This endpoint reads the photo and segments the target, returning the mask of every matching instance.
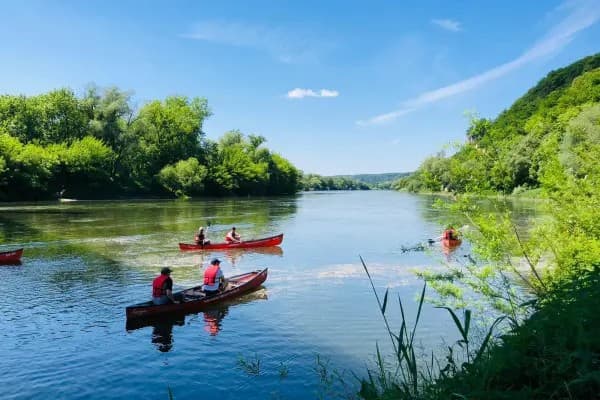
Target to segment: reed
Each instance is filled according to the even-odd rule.
[[[378,295],[367,267],[361,257],[362,263],[370,282],[393,347],[392,364],[387,363],[376,344],[376,368],[367,370],[367,377],[360,379],[359,397],[366,400],[401,399],[580,399],[600,398],[600,320],[597,316],[597,300],[600,296],[600,266],[592,267],[586,274],[579,274],[550,289],[536,301],[533,313],[519,326],[509,317],[503,315],[494,321],[481,341],[474,346],[472,335],[472,312],[465,309],[461,316],[449,307],[439,307],[446,309],[460,335],[460,339],[449,348],[442,362],[433,355],[428,359],[415,357],[414,337],[420,317],[426,289],[425,284],[419,298],[417,315],[413,324],[407,322],[402,301],[398,298],[401,321],[398,335],[392,329],[387,319],[389,291],[385,292],[383,299]],[[494,333],[503,321],[509,322],[509,329],[500,337],[495,339]]]

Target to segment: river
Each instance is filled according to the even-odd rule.
[[[0,251],[25,246],[22,266],[0,266],[2,339],[0,343],[0,385],[3,399],[168,399],[168,387],[176,398],[265,399],[294,399],[317,398],[328,390],[326,380],[321,379],[317,359],[327,372],[345,372],[350,386],[357,388],[349,370],[363,376],[366,365],[374,359],[376,342],[388,349],[389,340],[359,256],[363,256],[382,295],[386,287],[403,298],[411,319],[415,313],[415,298],[423,284],[413,276],[413,269],[442,267],[447,256],[435,245],[427,252],[401,252],[402,248],[439,236],[444,212],[431,207],[435,198],[388,191],[304,193],[294,197],[253,199],[216,199],[185,201],[87,201],[68,203],[0,204]],[[149,299],[152,280],[164,266],[171,267],[176,290],[198,284],[202,275],[200,270],[214,257],[221,258],[225,276],[268,267],[270,275],[261,289],[223,306],[177,320],[126,331],[125,306]],[[208,238],[218,242],[234,224],[244,240],[285,233],[281,247],[259,251],[213,252],[207,254],[179,252],[177,242],[190,241],[200,225],[208,227]],[[417,337],[425,346],[434,346],[457,339],[447,312],[426,306]],[[395,301],[388,306],[393,323],[397,323],[398,307]]]

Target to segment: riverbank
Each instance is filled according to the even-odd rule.
[[[532,315],[521,324],[511,321],[512,328],[485,350],[477,349],[473,351],[474,357],[461,363],[456,360],[456,355],[468,344],[465,340],[457,342],[445,359],[438,358],[439,364],[431,362],[430,368],[420,374],[417,385],[413,387],[401,378],[395,381],[383,379],[385,367],[379,371],[379,379],[363,380],[359,397],[367,400],[386,399],[512,399],[595,399],[600,391],[600,320],[597,316],[597,300],[600,296],[600,268],[596,266],[589,271],[559,285],[537,300]],[[403,357],[399,365],[408,370],[410,358]],[[370,377],[377,376],[377,371],[372,371]],[[415,349],[409,346],[407,354]]]

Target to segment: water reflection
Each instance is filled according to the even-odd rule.
[[[181,316],[181,319],[174,319],[170,321],[165,321],[159,322],[153,325],[152,337],[151,341],[156,347],[160,352],[166,352],[170,351],[173,345],[173,337],[172,333],[174,325],[183,326],[185,323],[185,316]]]
[[[209,263],[217,254],[222,254],[224,259],[226,259],[234,268],[245,256],[260,255],[269,255],[282,257],[284,253],[282,248],[278,246],[274,246],[270,247],[258,248],[217,250],[207,251],[208,250],[193,252],[192,264],[199,266],[202,266]]]
[[[238,262],[243,258],[245,254],[259,254],[279,256],[283,256],[283,251],[281,247],[277,246],[270,247],[259,248],[243,249],[230,249],[223,251],[225,258],[235,267]]]
[[[128,332],[147,327],[152,327],[151,343],[161,352],[168,352],[172,349],[174,341],[173,332],[173,326],[184,326],[186,314],[181,312],[180,314],[157,317],[130,319],[126,320],[126,329]],[[211,336],[215,336],[221,331],[224,318],[228,315],[231,307],[252,302],[256,300],[268,300],[268,295],[266,290],[263,286],[258,289],[236,300],[232,300],[211,307],[198,313],[189,313],[192,314],[202,314],[203,331]]]
[[[211,336],[216,336],[221,329],[221,322],[228,313],[230,307],[222,307],[209,310],[203,311],[204,330]]]

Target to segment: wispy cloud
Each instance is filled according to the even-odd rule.
[[[457,21],[450,19],[433,19],[432,18],[431,23],[440,27],[443,29],[454,32],[457,32],[462,31],[461,23]]]
[[[206,20],[196,24],[185,34],[179,35],[184,38],[233,46],[252,48],[267,53],[279,61],[285,63],[292,63],[313,60],[316,56],[315,50],[317,46],[310,38],[308,33],[296,34],[283,29],[244,23],[213,20]]]
[[[340,93],[336,90],[322,89],[317,91],[310,89],[296,88],[287,92],[286,97],[290,99],[301,99],[307,97],[322,97],[326,98],[331,97],[338,97]]]
[[[494,80],[498,79],[514,71],[535,60],[557,52],[570,43],[579,32],[595,24],[600,18],[600,8],[595,0],[587,1],[569,1],[561,5],[560,9],[569,11],[568,15],[556,25],[541,39],[517,58],[475,76],[435,90],[425,92],[400,104],[400,108],[394,111],[378,115],[367,120],[357,121],[358,125],[364,126],[389,122],[418,108],[474,89]]]

